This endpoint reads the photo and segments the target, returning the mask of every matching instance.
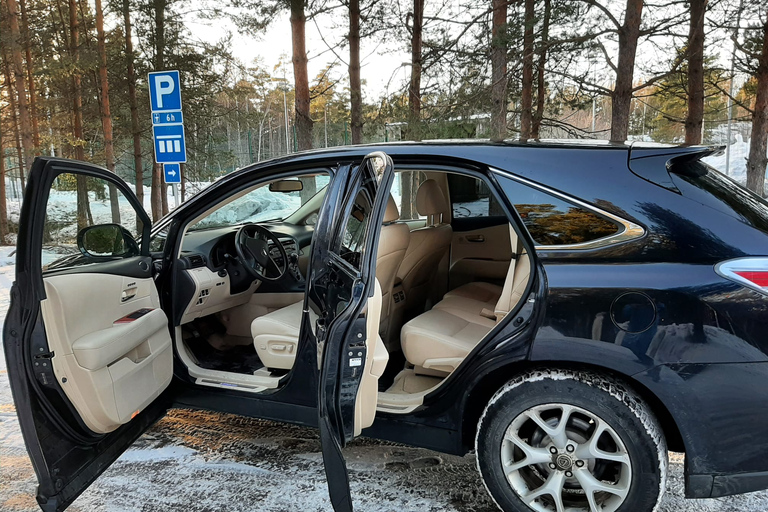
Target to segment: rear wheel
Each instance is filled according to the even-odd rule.
[[[479,422],[476,440],[477,464],[489,493],[500,508],[506,511],[568,512],[577,511],[602,512],[649,512],[657,509],[665,485],[667,466],[667,448],[661,429],[649,409],[639,397],[617,380],[585,372],[562,370],[540,370],[527,373],[506,384],[490,401]]]

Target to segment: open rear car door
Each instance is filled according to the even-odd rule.
[[[13,397],[23,437],[38,479],[37,501],[45,512],[64,509],[151,425],[166,413],[168,403],[160,397],[172,379],[173,357],[168,320],[160,305],[149,253],[150,220],[128,185],[106,169],[80,162],[49,158],[37,158],[29,175],[20,217],[16,265],[16,280],[11,291],[11,301],[3,333],[4,350]]]
[[[376,152],[367,156],[359,166],[340,165],[326,196],[318,216],[312,250],[305,319],[315,319],[310,329],[317,341],[319,376],[319,425],[325,470],[332,504],[337,512],[352,510],[347,470],[341,448],[372,423],[375,415],[379,376],[383,373],[388,357],[386,349],[378,334],[381,306],[381,289],[375,277],[376,254],[383,217],[394,175],[392,159],[384,153]]]

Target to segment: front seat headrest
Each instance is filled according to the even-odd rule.
[[[419,214],[425,216],[444,214],[448,211],[448,202],[442,190],[434,179],[428,179],[419,186],[416,197],[416,208]]]
[[[390,193],[388,200],[385,211],[383,219],[383,223],[386,224],[391,223],[397,221],[400,217],[399,211],[395,201],[392,195]]]

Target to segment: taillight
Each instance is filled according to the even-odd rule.
[[[768,294],[768,257],[750,257],[731,260],[720,263],[715,266],[715,271],[721,276],[764,294]]]

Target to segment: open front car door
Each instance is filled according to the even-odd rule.
[[[37,501],[44,511],[62,511],[150,426],[166,413],[167,405],[161,396],[172,379],[173,357],[168,320],[162,309],[152,274],[152,262],[149,252],[150,220],[128,185],[106,169],[80,162],[49,158],[37,158],[30,173],[21,212],[17,245],[16,280],[11,291],[11,303],[2,336],[11,388],[23,436],[38,479]]]
[[[394,173],[392,159],[384,153],[376,152],[367,156],[359,166],[340,165],[318,215],[313,244],[305,318],[313,325],[304,332],[312,332],[317,344],[319,375],[319,425],[325,470],[332,504],[337,512],[352,510],[347,469],[341,449],[363,429],[371,425],[375,415],[379,376],[383,373],[388,357],[386,349],[378,334],[381,306],[381,289],[375,277],[378,239]]]

